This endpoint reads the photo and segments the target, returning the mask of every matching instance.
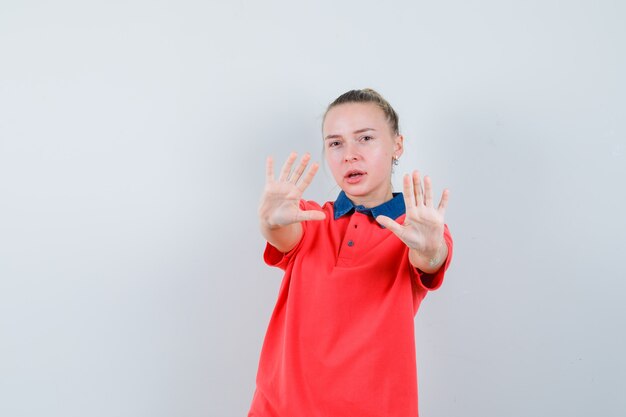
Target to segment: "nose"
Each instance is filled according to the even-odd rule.
[[[349,145],[345,147],[344,162],[353,162],[357,160],[358,156],[353,146]]]

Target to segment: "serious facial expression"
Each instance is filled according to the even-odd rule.
[[[403,136],[393,133],[382,109],[372,103],[348,103],[335,106],[327,112],[323,126],[325,157],[334,178],[339,186],[354,203],[370,207],[374,207],[392,199],[391,172],[393,157],[399,157],[403,150]]]

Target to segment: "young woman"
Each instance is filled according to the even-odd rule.
[[[319,166],[314,163],[308,168],[310,156],[305,154],[297,165],[297,154],[291,153],[276,180],[271,157],[267,161],[266,183],[259,210],[260,229],[267,242],[264,258],[266,263],[285,270],[277,302],[268,327],[260,358],[256,389],[248,416],[263,417],[363,417],[368,416],[405,417],[418,415],[414,317],[426,293],[439,287],[452,256],[452,240],[444,220],[449,193],[445,189],[438,205],[434,206],[431,180],[415,171],[403,178],[403,193],[392,193],[392,169],[403,152],[403,136],[399,134],[397,114],[385,99],[372,89],[348,91],[329,105],[323,120],[324,157],[341,191],[336,201],[320,205],[301,196],[315,176]]]

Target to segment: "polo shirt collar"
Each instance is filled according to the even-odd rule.
[[[355,205],[346,195],[344,191],[341,191],[333,206],[334,210],[334,218],[335,220],[354,211],[368,215],[374,218],[380,215],[384,215],[394,220],[405,213],[405,205],[402,193],[393,193],[393,198],[390,200],[378,206],[371,208],[367,208],[362,205]]]

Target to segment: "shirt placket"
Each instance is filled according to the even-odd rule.
[[[340,247],[337,260],[337,266],[342,267],[347,267],[352,266],[364,248],[365,243],[363,240],[363,232],[366,226],[368,220],[366,215],[356,212],[350,216],[350,220]]]

